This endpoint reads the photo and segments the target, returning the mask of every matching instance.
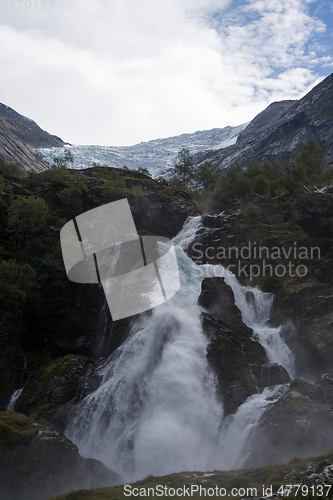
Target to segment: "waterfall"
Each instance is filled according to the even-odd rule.
[[[6,408],[6,411],[14,411],[16,403],[21,394],[23,390],[23,388],[21,388],[16,390],[15,390],[11,397],[10,398]]]
[[[253,337],[263,346],[270,362],[277,363],[285,368],[293,379],[295,376],[295,368],[294,357],[289,348],[281,336],[281,326],[276,328],[268,326],[267,323],[271,316],[271,312],[274,298],[272,294],[261,291],[258,287],[254,288],[243,286],[239,283],[235,276],[228,273],[225,278],[227,283],[232,287],[234,294],[236,304],[241,311],[243,322],[254,331]],[[250,301],[246,297],[250,294],[254,300]]]
[[[251,451],[248,446],[248,439],[252,431],[258,423],[265,409],[271,404],[276,402],[283,394],[287,389],[289,384],[278,386],[266,387],[262,393],[250,396],[238,409],[234,415],[230,415],[225,419],[220,433],[219,456],[216,466],[222,470],[230,470],[240,468],[246,461]]]
[[[71,412],[65,435],[78,446],[82,456],[98,459],[123,477],[125,481],[133,481],[151,474],[160,475],[187,470],[213,470],[219,467],[228,468],[229,463],[239,464],[248,435],[275,394],[280,393],[278,388],[267,390],[247,400],[233,417],[223,420],[223,407],[216,397],[216,384],[206,359],[207,340],[202,331],[200,316],[202,310],[197,304],[202,278],[213,272],[212,265],[197,266],[183,251],[193,240],[201,222],[201,217],[190,218],[174,241],[180,273],[181,289],[172,299],[145,313],[133,324],[131,333],[127,339],[99,368],[102,381],[100,387],[77,404]],[[269,318],[272,301],[271,296],[256,289],[241,286],[233,275],[225,275],[226,281],[233,288],[236,303],[240,309],[245,323],[253,329],[258,339],[264,346],[270,360],[281,358],[287,366],[288,357],[282,348],[282,339],[274,343],[271,337],[278,336],[278,330],[265,327],[265,323]],[[246,299],[246,294],[250,290],[255,296],[251,305]],[[233,435],[237,436],[238,444],[228,445],[233,442]],[[219,265],[222,274],[224,269]]]
[[[200,219],[191,220],[178,237],[176,251],[180,272],[181,288],[174,298],[143,315],[134,325],[130,336],[99,369],[103,379],[99,388],[78,404],[72,412],[66,434],[78,447],[83,456],[97,458],[128,480],[134,480],[149,474],[159,475],[186,469],[207,470],[214,466],[215,458],[212,452],[218,439],[223,410],[217,400],[214,378],[209,369],[206,357],[207,340],[202,332],[200,316],[201,310],[196,301],[200,292],[201,278],[192,262],[183,251],[181,243],[187,244]]]

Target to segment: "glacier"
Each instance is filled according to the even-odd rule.
[[[70,168],[79,169],[83,169],[91,167],[96,163],[112,167],[121,168],[126,165],[130,169],[146,168],[149,172],[151,176],[155,178],[166,175],[172,171],[178,153],[180,149],[185,148],[190,150],[191,154],[213,149],[218,149],[235,144],[239,133],[244,130],[248,123],[237,126],[229,126],[222,128],[215,128],[207,131],[198,131],[192,134],[184,134],[168,138],[161,139],[156,139],[130,146],[69,145],[62,148],[44,148],[36,150],[42,155],[44,160],[51,164],[53,163],[52,156],[62,156],[65,149],[69,149],[73,155],[74,159],[73,164]]]

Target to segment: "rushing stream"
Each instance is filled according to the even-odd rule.
[[[177,294],[169,301],[142,315],[133,325],[131,335],[100,367],[102,382],[98,389],[83,399],[71,412],[66,434],[78,447],[83,456],[96,458],[122,476],[125,482],[132,481],[151,474],[158,475],[187,470],[198,470],[202,471],[240,467],[246,456],[246,443],[251,430],[255,426],[266,407],[280,397],[285,387],[281,386],[266,388],[262,393],[252,396],[240,407],[235,415],[223,419],[223,408],[216,398],[216,389],[214,377],[209,368],[206,357],[207,340],[202,331],[200,316],[202,309],[197,303],[203,277],[212,276],[213,267],[209,265],[195,266],[183,251],[193,240],[202,218],[197,217],[189,220],[174,241],[180,273],[181,287]],[[264,347],[270,361],[282,364],[292,376],[294,371],[292,355],[280,336],[279,328],[271,328],[265,325],[270,316],[272,296],[255,289],[241,286],[233,275],[224,274],[226,281],[233,289],[236,303],[241,311],[244,322],[254,330],[255,337]],[[253,294],[253,302],[246,301],[246,295],[250,290]]]

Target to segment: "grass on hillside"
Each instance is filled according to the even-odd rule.
[[[263,489],[272,486],[272,493],[276,494],[281,485],[291,484],[291,479],[286,477],[292,470],[296,471],[296,475],[307,470],[310,464],[313,471],[321,471],[320,463],[326,459],[333,463],[333,451],[329,454],[310,458],[302,458],[296,457],[290,460],[288,464],[267,466],[258,468],[229,471],[215,471],[210,473],[196,472],[185,472],[159,477],[150,476],[133,484],[125,491],[123,485],[110,488],[104,488],[92,490],[81,490],[54,497],[50,500],[119,500],[129,498],[155,497],[166,500],[172,498],[210,498],[214,500],[223,498],[221,489],[225,488],[226,496],[236,500],[240,498],[255,496],[259,497],[263,496]],[[196,485],[206,489],[206,497],[203,490],[196,492],[191,495],[191,484],[196,491]],[[246,491],[240,491],[241,495],[236,495],[232,488],[242,488]],[[189,489],[189,494],[184,494],[184,487]],[[211,494],[218,486],[218,494]],[[177,496],[177,488],[182,488]],[[161,485],[160,489],[156,490],[157,485]],[[294,499],[294,493],[289,496]]]

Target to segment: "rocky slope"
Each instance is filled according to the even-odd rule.
[[[10,412],[0,413],[0,490],[1,498],[8,500],[46,500],[52,496],[70,491],[74,489],[84,489],[105,486],[113,486],[121,481],[120,477],[96,460],[83,458],[79,455],[77,447],[62,434],[44,425],[34,424],[26,417],[18,413]]]
[[[0,104],[0,157],[7,162],[15,162],[23,169],[27,171],[31,170],[38,171],[42,171],[50,167],[42,158],[41,155],[35,152],[35,149],[45,147],[61,147],[66,144],[58,137],[51,135],[44,131],[32,120],[21,115],[11,108],[1,103]]]
[[[6,124],[16,138],[23,142],[34,149],[52,147],[62,147],[66,144],[60,138],[43,130],[32,120],[18,113],[11,108],[1,103],[0,104],[0,118],[1,122]]]
[[[27,171],[31,171],[29,170],[40,172],[49,168],[49,165],[42,159],[40,155],[36,154],[35,151],[19,139],[16,136],[8,126],[0,119],[0,157],[4,159],[6,163],[16,162],[22,170]]]
[[[270,198],[257,195],[247,195],[234,209],[216,216],[202,216],[203,225],[197,233],[195,243],[188,250],[194,261],[212,264],[230,265],[242,283],[251,287],[259,285],[262,289],[275,294],[273,309],[268,325],[272,327],[282,325],[281,333],[294,357],[297,378],[291,384],[289,389],[265,414],[254,432],[244,453],[248,454],[247,467],[260,466],[271,463],[282,463],[296,455],[303,456],[330,451],[333,447],[333,436],[331,426],[333,407],[332,379],[333,317],[332,299],[333,295],[332,227],[333,193],[310,193],[295,199],[273,203]],[[240,324],[231,294],[222,283],[220,277],[204,282],[199,302],[207,309],[208,314],[203,317],[204,328],[209,336],[208,358],[218,376],[221,385],[220,391],[227,413],[237,411],[237,407],[247,395],[255,393],[252,374],[258,377],[256,366],[267,367],[269,371],[256,389],[276,383],[287,383],[288,379],[278,366],[269,366],[260,350],[252,342],[251,359],[248,350],[250,335]],[[249,205],[257,205],[258,211],[254,219],[247,209]]]
[[[293,380],[288,391],[274,404],[269,408],[252,434],[248,444],[249,456],[245,465],[249,467],[282,463],[294,456],[304,457],[316,454],[323,454],[331,451],[333,444],[333,431],[332,427],[333,411],[333,371],[325,374],[314,384],[298,379]]]
[[[243,164],[251,160],[259,160],[265,157],[273,156],[279,161],[283,162],[287,161],[290,154],[295,152],[298,144],[312,140],[316,141],[323,150],[329,164],[333,158],[332,138],[333,132],[333,73],[325,79],[300,100],[296,101],[283,101],[272,104],[254,119],[239,136],[236,144],[223,149],[198,153],[195,157],[196,164],[208,159],[224,170],[234,164]]]

